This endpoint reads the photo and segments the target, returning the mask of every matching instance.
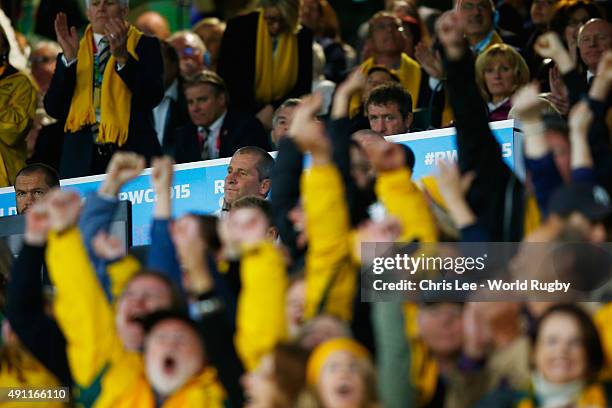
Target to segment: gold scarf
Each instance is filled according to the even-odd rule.
[[[103,76],[101,91],[100,126],[97,141],[101,143],[115,143],[121,146],[127,141],[130,115],[131,111],[131,92],[115,70],[116,62],[115,57],[111,55],[107,63]],[[93,31],[91,25],[86,28],[85,34],[80,42],[77,58],[77,78],[74,93],[65,127],[66,132],[77,132],[85,126],[96,124],[96,117],[93,102],[93,63],[94,59],[93,42]],[[127,45],[128,52],[134,59],[139,60],[135,50],[142,33],[131,25],[128,32]]]
[[[298,72],[298,52],[297,35],[290,32],[279,34],[276,52],[273,52],[273,44],[272,37],[269,33],[267,24],[264,18],[263,10],[260,10],[259,15],[256,44],[255,85],[255,96],[258,104],[265,105],[271,102],[282,98],[290,92],[297,82]]]
[[[421,71],[420,65],[406,54],[402,53],[400,66],[398,70],[394,69],[390,70],[399,77],[401,85],[409,92],[412,98],[413,106],[413,112],[418,103],[422,72]],[[354,117],[359,110],[362,96],[361,93],[354,94],[350,103],[350,117]],[[363,73],[367,75],[368,70],[376,64],[374,58],[370,58],[361,64],[360,69]]]

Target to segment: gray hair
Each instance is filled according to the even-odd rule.
[[[174,33],[166,40],[171,43],[175,40],[181,37],[190,37],[193,41],[195,47],[199,49],[204,53],[206,52],[206,48],[204,43],[201,38],[197,34],[192,31],[188,30],[182,30]]]
[[[258,173],[258,177],[259,181],[271,178],[271,174],[274,166],[274,160],[270,154],[263,149],[259,147],[253,146],[246,146],[237,150],[234,154],[234,156],[244,154],[250,154],[258,157],[258,161],[256,167]]]
[[[274,111],[272,122],[272,127],[274,128],[277,126],[279,118],[280,113],[283,109],[287,108],[291,108],[296,106],[300,104],[301,100],[298,98],[290,98],[286,100]]]
[[[58,43],[54,41],[43,40],[38,42],[34,45],[32,49],[32,53],[36,52],[45,47],[47,47],[57,54],[61,53],[62,52],[62,48],[61,47]]]
[[[129,0],[117,0],[117,1],[121,6],[125,7],[129,7]],[[93,0],[86,0],[86,6],[88,9],[91,5],[91,1]]]

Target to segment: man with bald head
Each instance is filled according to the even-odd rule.
[[[145,34],[156,37],[161,40],[166,40],[170,35],[170,30],[169,25],[167,19],[160,14],[156,12],[152,11],[147,11],[142,14],[138,17],[136,21],[135,26]]]
[[[602,19],[596,18],[590,20],[581,27],[578,36],[578,46],[581,59],[588,68],[587,78],[588,82],[593,76],[597,75],[597,67],[605,51],[612,49],[612,24]]]

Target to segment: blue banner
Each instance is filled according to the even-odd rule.
[[[173,213],[177,217],[189,212],[206,213],[213,213],[221,209],[225,174],[230,158],[175,165],[175,171],[172,191],[173,203]],[[413,176],[416,179],[432,173],[440,160],[457,160],[454,127],[387,137],[389,141],[408,145],[414,151],[416,159]],[[132,204],[133,242],[135,246],[148,244],[152,210],[156,197],[150,181],[150,169],[146,169],[140,176],[125,185],[119,195],[119,200],[130,200]],[[515,123],[513,120],[490,123],[494,135],[500,144],[504,161],[518,173],[522,174],[522,158],[519,133],[514,130]],[[97,190],[105,175],[93,176],[62,180],[60,186],[73,189],[83,196]],[[8,187],[0,189],[0,216],[12,215],[16,214],[14,188]]]

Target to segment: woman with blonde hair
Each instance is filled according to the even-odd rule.
[[[317,346],[312,352],[309,358],[306,373],[307,385],[311,388],[301,396],[297,406],[303,408],[377,408],[381,405],[378,401],[375,370],[368,352],[361,344],[351,338],[335,338],[326,341]]]
[[[477,57],[475,65],[476,77],[476,82],[485,101],[489,110],[489,121],[496,121],[508,119],[508,114],[512,106],[511,101],[511,97],[517,90],[528,82],[530,74],[526,63],[519,53],[515,49],[508,45],[504,44],[497,44],[492,46]]]

